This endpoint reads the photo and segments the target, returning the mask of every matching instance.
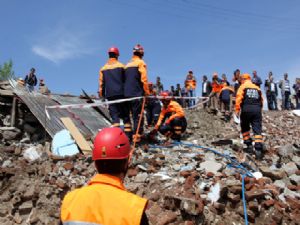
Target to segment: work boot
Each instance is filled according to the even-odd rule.
[[[253,154],[253,146],[252,145],[248,145],[245,149],[244,147],[244,152],[249,154]]]
[[[254,148],[255,146],[255,155],[257,160],[261,160],[262,159],[264,155],[263,144],[261,143],[255,143]]]
[[[255,151],[255,156],[257,160],[262,160],[264,156],[264,153],[262,149],[258,150]]]

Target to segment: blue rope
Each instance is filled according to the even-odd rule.
[[[243,175],[242,178],[242,198],[243,202],[244,214],[245,225],[248,225],[248,220],[247,209],[245,195],[245,183],[244,178],[245,180],[245,175]]]
[[[230,155],[221,153],[211,148],[193,144],[192,143],[178,142],[173,142],[173,146],[180,145],[188,146],[189,147],[193,147],[201,149],[212,152],[215,154],[220,156],[230,161],[231,163],[228,164],[229,169],[230,168],[234,168],[239,171],[242,176],[242,198],[244,211],[244,215],[245,225],[248,225],[248,219],[246,203],[245,194],[245,183],[244,179],[246,176],[249,177],[253,177],[252,173],[240,163],[236,160],[231,157]],[[159,148],[163,148],[167,146],[161,146],[149,145],[149,147]],[[252,167],[251,169],[254,171],[255,171]]]

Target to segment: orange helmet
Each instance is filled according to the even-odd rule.
[[[114,53],[118,56],[119,56],[119,52],[118,48],[113,46],[114,47],[109,48],[108,53]]]
[[[119,128],[115,127],[111,127],[109,128],[105,128],[98,132],[98,133],[95,138],[94,143],[94,148],[92,154],[92,159],[95,160],[119,159],[124,159],[129,157],[130,153],[131,150],[129,141],[127,137],[123,131]]]
[[[246,73],[242,75],[241,78],[245,80],[251,80],[251,76],[248,74]]]

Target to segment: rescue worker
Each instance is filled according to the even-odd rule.
[[[145,211],[147,200],[129,192],[124,187],[123,182],[127,172],[131,150],[129,140],[120,128],[114,127],[102,129],[97,135],[94,141],[94,148],[92,154],[92,158],[98,173],[89,181],[88,185],[70,192],[64,197],[61,208],[61,213],[60,217],[63,225],[72,225],[79,224],[84,225],[93,224],[126,225],[130,224],[135,225],[144,225],[148,224],[148,220]]]
[[[142,59],[144,55],[144,51],[143,47],[138,43],[133,49],[133,56],[131,60],[125,67],[125,82],[124,93],[126,98],[145,96],[150,95],[149,91],[147,73],[147,68],[146,64]],[[141,112],[142,108],[143,99],[139,99],[128,102],[128,107],[132,114],[133,118],[133,125],[134,139],[137,143],[141,140],[141,136],[143,132],[144,119],[142,118],[140,126],[137,132],[140,116],[144,117],[143,116],[143,112]]]
[[[146,102],[147,102],[146,106],[146,110],[147,124],[148,128],[152,127],[153,126],[157,123],[158,119],[159,116],[161,111],[161,107],[159,99],[157,98],[157,94],[155,90],[154,91],[154,86],[152,82],[150,82],[148,83],[149,87],[150,97],[153,97],[151,98],[147,98]]]
[[[173,100],[171,94],[167,91],[163,91],[160,95],[163,106],[157,123],[156,124],[154,130],[151,132],[155,133],[158,131],[162,134],[169,138],[179,141],[180,141],[183,132],[185,132],[187,126],[187,122],[185,116],[184,110],[182,108],[179,103]]]
[[[186,90],[188,93],[188,97],[195,97],[196,95],[196,84],[197,84],[195,76],[193,75],[193,71],[189,71],[187,77],[186,75],[185,86]],[[191,99],[189,100],[189,104],[188,106],[190,107],[194,105],[195,105],[195,99]]]
[[[211,103],[210,104],[214,113],[217,113],[220,106],[219,98],[218,97],[221,90],[223,86],[221,82],[222,82],[221,79],[218,78],[218,74],[216,73],[214,73],[213,76],[211,86],[212,84],[212,90],[209,96],[210,98]]]
[[[99,98],[105,98],[110,101],[115,100],[124,99],[124,84],[125,80],[124,65],[118,61],[119,53],[119,49],[116,47],[111,47],[108,51],[109,58],[106,64],[100,69],[99,76]],[[112,119],[112,125],[116,127],[120,127],[120,119],[123,119],[124,126],[124,130],[127,136],[131,138],[132,133],[130,119],[129,114],[129,110],[126,103],[114,103],[109,105],[109,112]]]
[[[225,120],[228,121],[230,120],[230,112],[232,111],[231,108],[232,100],[232,96],[234,92],[234,89],[230,86],[228,86],[226,81],[223,81],[222,86],[223,84],[223,86],[220,92],[219,97],[221,104],[221,112],[223,113],[224,117]]]
[[[263,147],[262,126],[262,114],[263,100],[262,93],[259,87],[251,82],[251,78],[249,74],[243,74],[241,77],[241,85],[238,90],[236,98],[235,111],[237,117],[240,113],[240,118],[241,130],[243,137],[244,142],[247,146],[246,152],[247,151],[252,153],[253,149],[252,140],[250,136],[250,124],[254,134],[254,140],[255,154],[257,159],[262,159],[263,155]]]

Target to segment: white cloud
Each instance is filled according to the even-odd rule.
[[[92,48],[87,45],[88,41],[88,32],[85,33],[83,30],[79,31],[71,31],[64,28],[58,28],[55,30],[48,30],[40,39],[35,42],[37,43],[33,45],[32,50],[35,54],[40,56],[55,63],[59,63],[64,60],[75,58],[84,55],[92,53]]]

